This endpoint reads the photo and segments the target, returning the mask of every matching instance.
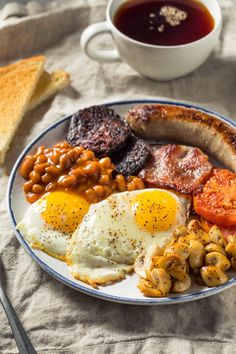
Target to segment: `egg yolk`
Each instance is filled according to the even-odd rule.
[[[60,231],[64,233],[73,233],[77,227],[81,222],[83,218],[88,211],[89,207],[89,203],[82,197],[69,192],[60,191],[56,191],[49,194],[45,195],[46,202],[43,211],[40,213],[45,222],[49,225],[55,230]]]
[[[150,233],[153,233],[159,231],[164,231],[168,230],[172,226],[175,221],[177,209],[177,203],[175,198],[170,194],[164,191],[147,191],[143,193],[137,195],[132,202],[132,208],[135,218],[136,222],[141,230],[144,230]]]

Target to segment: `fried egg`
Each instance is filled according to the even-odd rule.
[[[158,189],[147,189],[113,194],[106,199],[96,204],[91,205],[89,210],[85,217],[72,236],[68,250],[67,257],[67,262],[71,272],[74,277],[95,286],[98,284],[104,284],[125,278],[125,274],[132,271],[134,262],[138,255],[142,252],[146,250],[154,243],[162,247],[169,241],[172,236],[172,231],[177,225],[186,223],[188,217],[190,204],[189,198],[178,195],[170,191]]]
[[[18,223],[16,229],[19,230],[26,240],[30,243],[33,248],[39,249],[56,258],[63,260],[65,260],[66,253],[71,236],[84,217],[88,210],[90,205],[84,198],[71,192],[59,191],[52,191],[54,192],[47,193],[29,207],[24,216],[23,220]]]

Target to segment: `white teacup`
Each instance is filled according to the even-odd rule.
[[[110,0],[106,12],[106,21],[91,25],[84,30],[81,37],[81,45],[86,54],[92,59],[103,62],[113,62],[122,59],[143,76],[153,79],[163,81],[178,78],[191,72],[201,65],[208,57],[214,48],[219,37],[222,23],[222,16],[220,7],[217,0],[200,0],[207,8],[213,17],[215,22],[213,30],[204,37],[196,41],[182,45],[170,46],[152,45],[137,41],[125,35],[116,28],[113,22],[114,16],[117,10],[125,0]],[[100,50],[93,47],[90,42],[92,38],[101,33],[111,33],[113,37],[115,45],[117,49],[109,50]]]

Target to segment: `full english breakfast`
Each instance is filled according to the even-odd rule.
[[[146,105],[132,107],[123,118],[107,106],[92,106],[79,111],[73,115],[69,122],[64,141],[60,141],[52,147],[40,146],[25,157],[21,165],[20,174],[24,178],[23,189],[27,200],[30,204],[17,228],[33,248],[43,251],[51,256],[66,262],[73,277],[93,286],[106,285],[124,278],[126,274],[135,271],[139,277],[138,288],[146,296],[158,297],[186,291],[193,282],[211,287],[223,284],[228,281],[227,269],[236,269],[236,219],[235,215],[236,195],[236,171],[235,149],[236,133],[233,127],[204,112],[180,106],[160,105]],[[211,155],[231,170],[216,166]]]

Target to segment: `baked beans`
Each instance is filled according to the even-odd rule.
[[[58,189],[73,190],[80,194],[84,195],[91,203],[97,202],[107,197],[115,191],[122,192],[128,190],[143,189],[144,185],[141,179],[137,177],[130,177],[126,180],[123,175],[118,175],[114,178],[112,174],[115,167],[109,157],[104,157],[100,159],[96,158],[94,154],[91,150],[87,150],[82,147],[73,147],[66,143],[62,142],[49,149],[43,146],[39,146],[34,154],[26,156],[20,168],[20,173],[27,181],[22,185],[27,199],[31,204],[41,197],[44,193]]]

